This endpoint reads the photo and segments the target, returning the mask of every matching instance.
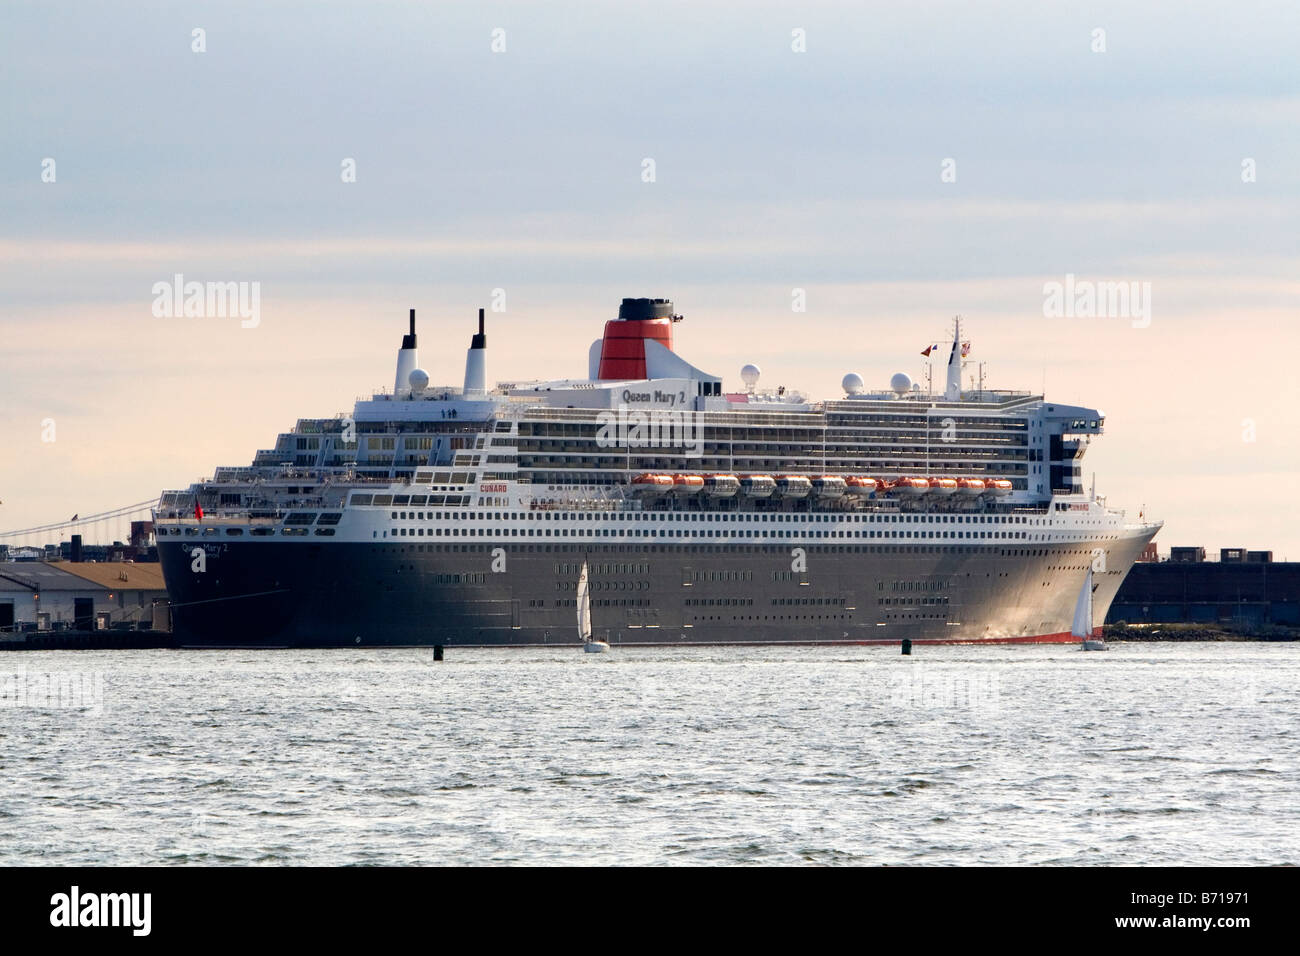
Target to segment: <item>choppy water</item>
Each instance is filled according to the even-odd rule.
[[[47,652],[4,655],[0,666],[0,864],[377,864],[604,863],[1125,864],[1300,863],[1300,809],[1296,730],[1300,722],[1300,645],[1130,643],[1096,655],[1065,647],[920,647],[911,659],[885,648],[657,649],[584,655],[577,650],[457,650],[435,665],[429,651],[209,652]]]

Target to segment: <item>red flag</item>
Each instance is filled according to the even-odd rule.
[[[203,512],[200,505],[196,498],[195,507],[195,517],[197,521],[202,521],[203,517]]]
[[[971,342],[962,342],[961,345],[961,354],[963,358],[970,354]]]
[[[934,345],[929,346],[923,351],[920,354],[927,357],[930,355]]]

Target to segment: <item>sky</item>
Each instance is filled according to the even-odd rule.
[[[350,3],[6,3],[0,6],[0,532],[144,501],[251,458],[300,418],[332,416],[391,379],[408,308],[419,314],[421,362],[436,383],[459,383],[477,308],[505,304],[487,317],[490,380],[584,376],[588,346],[624,296],[669,296],[686,319],[676,327],[676,350],[735,389],[745,362],[761,365],[764,380],[830,399],[850,370],[879,387],[897,370],[924,380],[923,347],[942,338],[957,313],[989,387],[1044,390],[1050,400],[1101,408],[1107,424],[1082,463],[1111,505],[1166,520],[1158,544],[1265,549],[1300,560],[1300,533],[1290,507],[1300,461],[1295,435],[1300,345],[1300,9],[1291,3]],[[155,283],[257,282],[260,312],[253,328],[234,316],[155,316]],[[1150,315],[1048,316],[1043,287],[1067,280],[1149,288]]]

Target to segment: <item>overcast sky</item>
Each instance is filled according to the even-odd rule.
[[[419,310],[422,362],[436,382],[459,382],[475,310],[504,288],[506,312],[489,314],[489,377],[507,379],[585,374],[587,347],[625,295],[671,296],[682,314],[677,350],[737,388],[740,365],[757,361],[766,381],[833,398],[847,370],[881,386],[895,370],[922,376],[921,350],[959,313],[993,387],[1046,389],[1050,399],[1102,408],[1108,425],[1083,462],[1111,503],[1168,519],[1159,543],[1266,548],[1300,560],[1300,537],[1289,500],[1300,468],[1295,432],[1300,293],[1300,11],[1294,3],[605,3],[8,3],[0,11],[0,531],[137,502],[250,458],[299,418],[335,415],[372,388],[389,385],[407,308]],[[154,317],[152,286],[179,273],[191,280],[260,282],[260,320]],[[1150,324],[1119,317],[1045,318],[1043,286],[1066,278],[1151,283]],[[806,290],[807,312],[790,311],[794,288]]]

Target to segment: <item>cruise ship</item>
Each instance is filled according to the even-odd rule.
[[[1081,457],[1105,424],[1103,412],[1025,392],[962,388],[962,360],[968,346],[955,319],[943,391],[922,388],[902,372],[874,391],[856,373],[844,376],[839,397],[816,401],[791,389],[764,387],[759,368],[746,364],[733,391],[674,351],[674,329],[682,318],[667,299],[628,298],[589,349],[587,378],[488,384],[483,310],[479,312],[460,386],[436,386],[420,366],[414,309],[398,352],[393,387],[358,401],[350,414],[301,420],[247,466],[218,468],[212,478],[162,495],[155,512],[156,535],[178,640],[190,646],[577,646],[576,593],[581,568],[588,565],[591,629],[610,645],[1068,642],[1079,591],[1092,568],[1094,620],[1101,623],[1122,579],[1161,525],[1127,517],[1081,483]]]

